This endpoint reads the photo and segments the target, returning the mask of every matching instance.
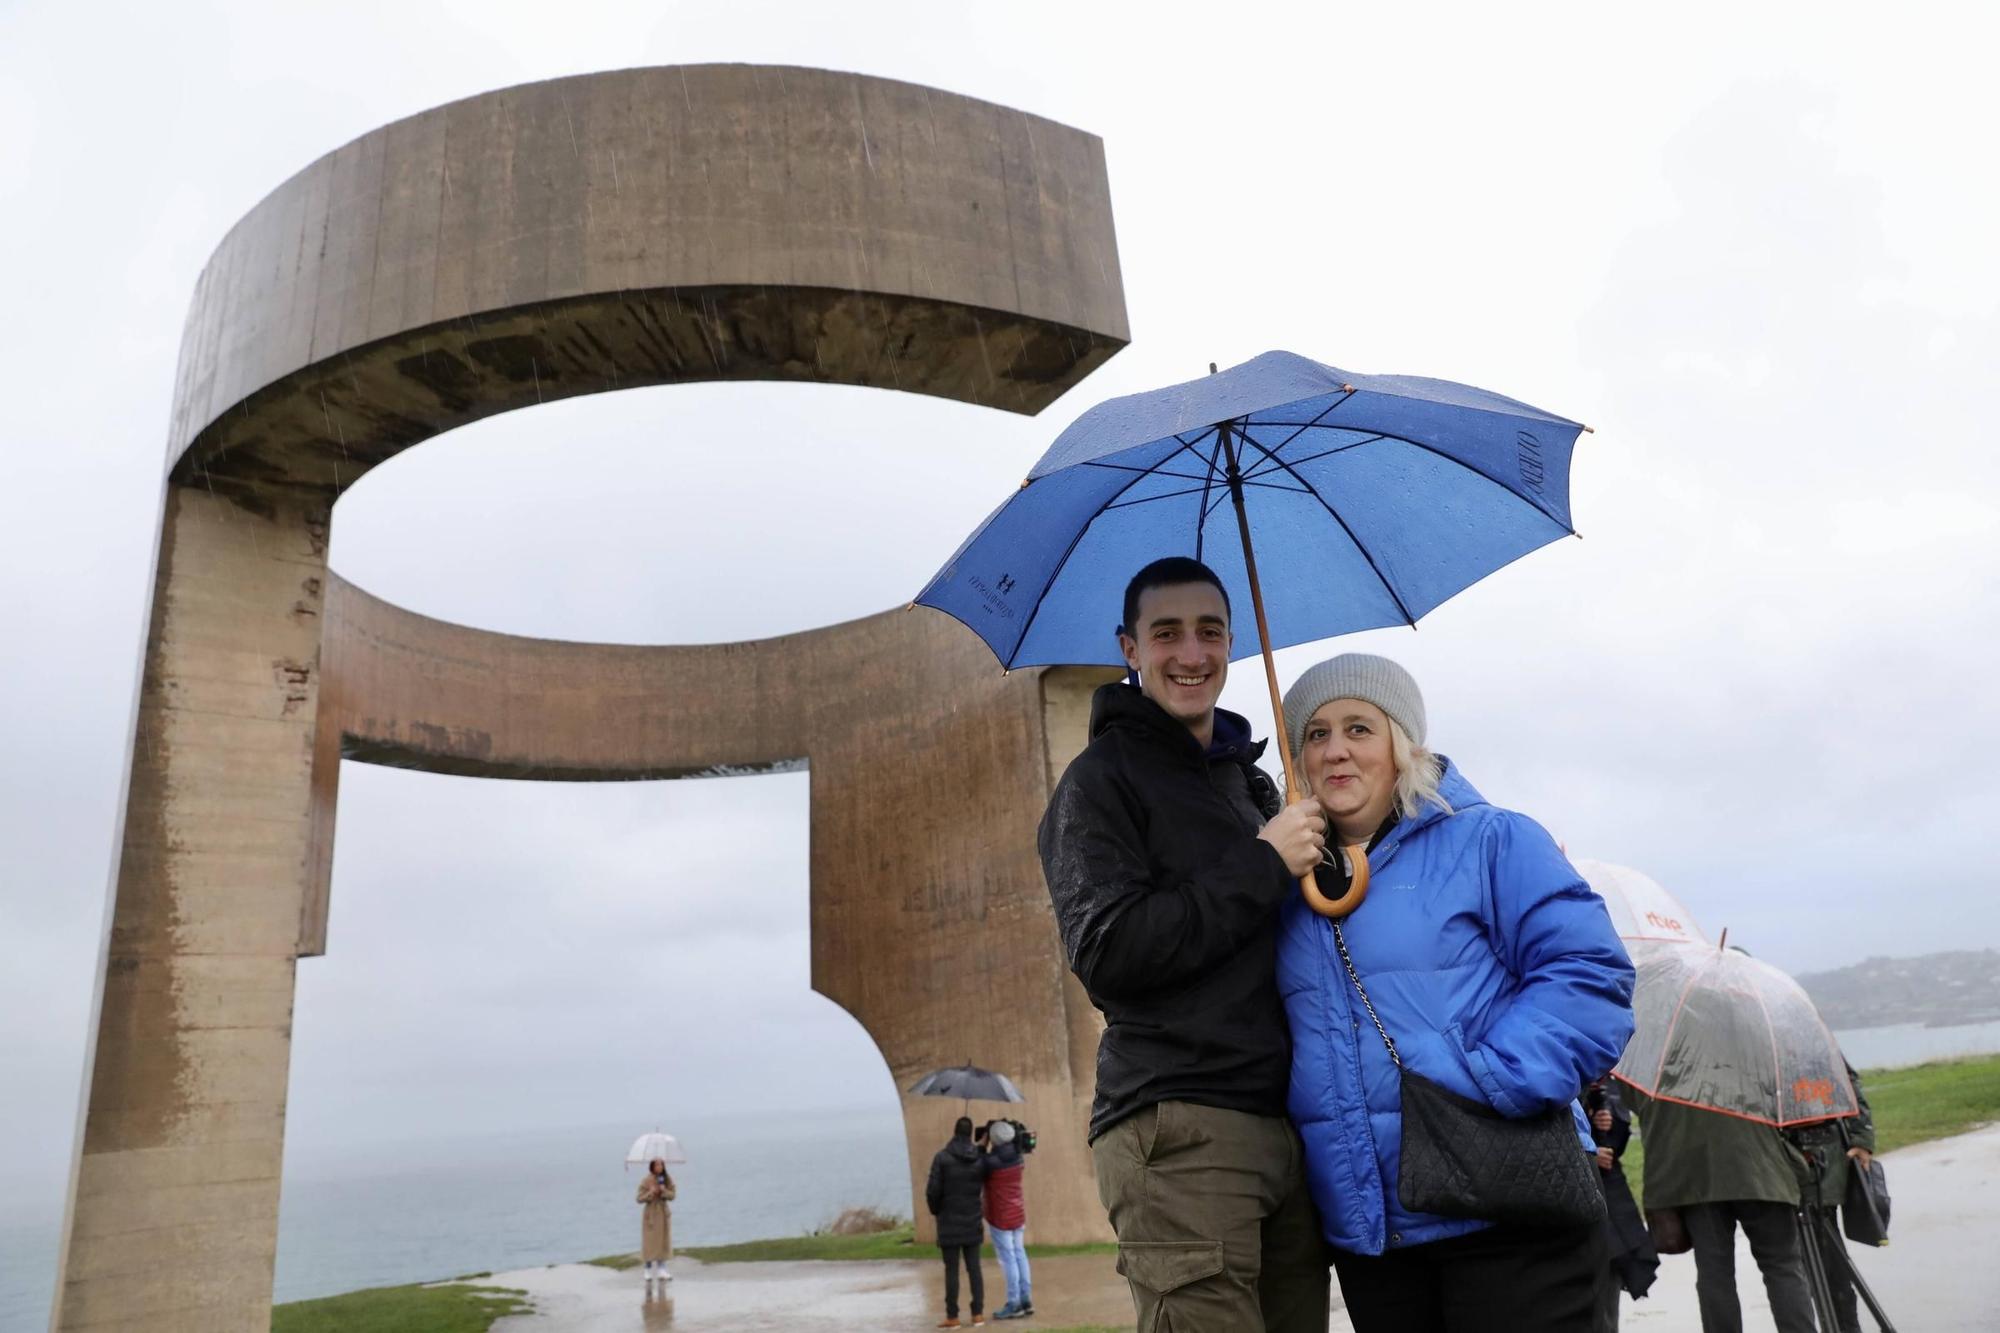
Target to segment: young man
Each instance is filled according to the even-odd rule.
[[[935,1155],[926,1186],[927,1208],[936,1220],[937,1238],[945,1269],[945,1319],[936,1326],[942,1329],[958,1329],[958,1269],[962,1262],[970,1285],[970,1324],[983,1326],[983,1275],[979,1255],[984,1238],[982,1226],[982,1196],[987,1170],[985,1159],[973,1141],[973,1126],[970,1118],[962,1116],[955,1122],[953,1139]]]
[[[1023,1182],[1025,1159],[1013,1123],[1004,1119],[991,1122],[983,1131],[987,1140],[984,1215],[1005,1281],[1006,1301],[994,1316],[996,1322],[1033,1316],[1031,1268],[1025,1250],[1026,1209]]]
[[[1179,1333],[1325,1330],[1328,1314],[1328,1262],[1304,1178],[1299,1140],[1285,1116],[1291,1047],[1274,976],[1278,907],[1324,854],[1324,817],[1310,798],[1281,811],[1278,792],[1254,762],[1263,751],[1244,718],[1216,708],[1232,646],[1228,598],[1215,574],[1197,561],[1177,556],[1147,565],[1127,587],[1118,641],[1138,684],[1105,685],[1093,699],[1089,744],[1060,780],[1040,827],[1040,851],[1069,965],[1105,1016],[1090,1134],[1101,1200],[1108,1210],[1142,1327],[1171,1326]]]

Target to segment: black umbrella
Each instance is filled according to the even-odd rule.
[[[973,1066],[969,1061],[964,1065],[939,1069],[924,1076],[908,1089],[911,1095],[959,1098],[965,1100],[982,1100],[1015,1103],[1023,1103],[1026,1099],[1007,1075]]]

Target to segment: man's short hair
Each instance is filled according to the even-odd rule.
[[[954,1127],[954,1136],[968,1139],[973,1133],[973,1124],[969,1117],[961,1116],[956,1121]]]
[[[1201,561],[1185,556],[1170,556],[1153,561],[1135,574],[1128,584],[1124,596],[1120,632],[1135,639],[1139,637],[1134,625],[1138,617],[1139,600],[1145,591],[1155,588],[1196,583],[1205,583],[1215,588],[1222,597],[1227,615],[1231,612],[1228,593],[1217,574]]]

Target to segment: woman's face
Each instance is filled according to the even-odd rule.
[[[1394,803],[1396,776],[1388,719],[1378,707],[1360,700],[1342,699],[1328,702],[1313,714],[1304,728],[1301,758],[1306,784],[1345,839],[1364,837],[1386,819]]]
[[[665,1164],[663,1160],[655,1158],[649,1164],[649,1171],[655,1175],[660,1175],[665,1173]]]

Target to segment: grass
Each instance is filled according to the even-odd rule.
[[[1878,1151],[1884,1152],[1966,1132],[2000,1119],[2000,1055],[1925,1064],[1902,1069],[1862,1071],[1863,1089],[1873,1111]],[[1620,1162],[1642,1207],[1643,1143],[1636,1135]]]
[[[277,1305],[272,1311],[272,1333],[432,1333],[485,1333],[499,1317],[531,1312],[525,1292],[510,1288],[408,1285],[370,1289],[319,1299]]]

